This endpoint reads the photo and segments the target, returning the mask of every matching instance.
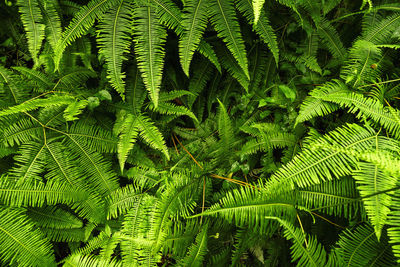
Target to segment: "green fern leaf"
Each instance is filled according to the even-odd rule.
[[[370,163],[364,163],[360,162],[358,165],[359,169],[353,175],[353,176],[357,183],[357,189],[359,190],[361,197],[373,195],[372,197],[364,198],[363,200],[366,211],[373,226],[378,240],[380,239],[382,230],[387,223],[388,214],[390,213],[390,207],[392,203],[392,197],[387,194],[379,194],[383,191],[394,188],[396,186],[397,178],[387,174],[377,166]]]
[[[61,37],[62,30],[61,25],[61,21],[59,15],[57,11],[58,6],[58,2],[54,0],[39,0],[40,6],[43,16],[43,21],[46,27],[45,29],[46,33],[46,37],[48,40],[53,50],[54,51],[55,51],[58,41]]]
[[[182,67],[186,75],[189,76],[189,67],[194,53],[201,39],[201,37],[207,24],[207,1],[203,0],[191,1],[189,0],[185,5],[182,23],[185,29],[181,38],[179,47],[180,51],[180,59]]]
[[[265,0],[253,0],[252,2],[254,13],[254,24],[256,24],[258,23]]]
[[[213,25],[217,31],[219,37],[221,37],[227,45],[228,48],[236,60],[243,71],[248,80],[249,79],[249,75],[247,59],[246,50],[240,31],[239,23],[238,22],[235,11],[232,1],[224,0],[209,1],[209,11],[210,19]]]
[[[59,229],[83,228],[83,222],[69,212],[59,208],[53,207],[45,207],[41,208],[27,208],[27,215],[37,226],[46,228]]]
[[[38,62],[38,58],[43,39],[44,39],[45,29],[45,25],[41,23],[43,18],[40,10],[39,5],[37,0],[18,0],[19,12],[21,13],[21,17],[27,37],[28,45],[29,50],[32,56],[35,66]]]
[[[335,28],[331,25],[329,21],[325,19],[322,19],[320,23],[316,26],[318,26],[318,33],[320,36],[327,49],[331,52],[334,57],[339,59],[340,60],[344,60],[346,57],[346,51]]]
[[[201,232],[196,236],[195,243],[191,245],[188,249],[188,252],[186,256],[177,263],[177,266],[183,266],[198,267],[203,266],[203,262],[204,258],[207,253],[207,242],[208,238],[207,233],[207,226],[203,226]]]
[[[125,75],[122,71],[122,62],[126,59],[122,54],[129,52],[129,48],[131,43],[129,34],[131,33],[132,29],[131,21],[132,9],[132,3],[125,0],[120,0],[120,3],[105,14],[101,21],[98,32],[99,36],[97,40],[100,47],[100,53],[104,55],[106,61],[108,74],[111,84],[121,96],[124,100],[125,85],[124,81]]]
[[[122,118],[121,121],[122,123],[119,130],[118,129],[119,134],[118,151],[118,158],[120,166],[121,172],[124,168],[124,166],[129,152],[133,147],[134,143],[136,142],[139,131],[136,117],[132,114],[128,114]]]
[[[297,266],[313,266],[317,267],[321,266],[325,266],[327,262],[327,254],[323,246],[319,243],[315,237],[311,236],[307,239],[307,237],[300,228],[294,227],[292,223],[281,219],[277,217],[268,217],[276,220],[285,227],[284,235],[287,240],[291,240],[293,243],[292,247],[291,245],[292,263],[297,262]]]
[[[273,29],[271,26],[269,21],[265,13],[262,9],[263,4],[265,0],[253,0],[253,4],[250,0],[238,0],[236,2],[238,10],[243,13],[249,23],[253,25],[253,29],[258,33],[265,44],[267,44],[273,55],[276,63],[277,65],[279,61],[279,51],[277,39]],[[258,10],[259,13],[256,13],[257,8]],[[253,8],[254,10],[254,17],[253,14]]]
[[[56,266],[55,258],[51,250],[51,246],[47,239],[43,237],[39,230],[31,223],[23,213],[23,210],[15,209],[10,209],[0,208],[0,216],[2,219],[0,223],[0,259],[5,263],[15,264],[26,267],[33,266]]]
[[[136,119],[137,127],[138,127],[140,131],[140,135],[146,143],[150,146],[160,151],[166,156],[167,160],[169,160],[169,154],[168,149],[165,143],[165,141],[161,133],[158,129],[159,128],[155,127],[148,117],[141,115],[139,115]]]
[[[166,31],[159,21],[156,16],[155,9],[152,5],[148,4],[147,6],[142,6],[134,8],[135,23],[134,24],[134,31],[135,51],[137,56],[138,66],[142,74],[143,81],[150,95],[150,97],[156,108],[158,104],[159,92],[161,84],[163,66],[164,62],[164,56],[165,52],[163,46],[165,42],[166,35]]]
[[[91,0],[88,4],[80,9],[78,13],[76,13],[74,17],[68,26],[62,34],[61,38],[58,42],[55,51],[55,56],[54,61],[56,70],[59,68],[59,64],[63,53],[67,46],[80,37],[94,24],[96,18],[98,18],[104,14],[108,9],[117,3],[117,0]]]

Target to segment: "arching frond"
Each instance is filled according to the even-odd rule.
[[[27,208],[27,215],[37,226],[46,228],[59,229],[83,228],[83,222],[79,219],[70,213],[62,209],[54,207],[45,207],[41,208]]]
[[[328,20],[323,19],[318,25],[318,33],[327,49],[331,52],[334,57],[343,60],[346,58],[346,51],[335,28],[330,24]]]
[[[123,263],[117,260],[111,260],[103,259],[99,257],[88,255],[81,255],[77,254],[70,257],[64,262],[63,266],[66,267],[121,267]]]

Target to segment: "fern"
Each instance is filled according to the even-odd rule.
[[[19,1],[18,0],[19,10],[21,14],[21,19],[24,25],[25,31],[27,35],[27,38],[29,50],[36,65],[38,62],[38,58],[39,54],[45,34],[44,35],[45,27],[42,22],[43,18],[40,10],[38,1],[34,0],[22,1],[23,0]]]

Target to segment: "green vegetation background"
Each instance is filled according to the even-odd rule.
[[[350,1],[330,0],[3,0],[0,4],[0,266],[349,266],[396,266],[400,261],[400,128],[399,91],[400,5],[397,1],[375,0]]]

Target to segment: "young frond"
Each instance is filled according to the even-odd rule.
[[[246,49],[241,34],[239,25],[235,11],[234,6],[232,1],[224,0],[218,0],[212,1],[208,0],[209,8],[209,13],[210,19],[217,32],[219,37],[223,39],[227,46],[229,50],[243,71],[248,80],[249,79],[249,75],[247,57]]]
[[[192,58],[197,47],[200,42],[203,33],[207,24],[207,19],[208,5],[207,0],[190,0],[185,3],[183,15],[182,22],[184,29],[182,36],[180,40],[179,51],[180,59],[182,67],[186,75],[189,76],[189,69]]]
[[[156,15],[156,8],[149,4],[133,8],[134,12],[135,22],[133,26],[134,30],[135,52],[137,56],[138,66],[142,74],[143,81],[150,95],[150,97],[156,108],[158,104],[159,91],[161,84],[164,61],[164,45],[166,37],[166,29],[161,25],[159,20]]]
[[[53,254],[51,245],[48,241],[26,216],[21,209],[13,209],[0,207],[0,217],[2,218],[0,221],[0,258],[3,263],[8,263],[11,265],[15,264],[19,266],[25,267],[38,266],[36,267],[49,266],[56,266],[55,259]]]
[[[122,71],[122,62],[127,59],[123,54],[129,52],[130,44],[130,34],[132,30],[132,3],[125,0],[120,0],[118,4],[107,12],[102,19],[98,29],[99,36],[97,40],[100,47],[100,53],[104,55],[106,61],[108,77],[112,85],[122,97],[124,100],[125,87],[125,83],[124,81],[125,75]]]
[[[21,14],[21,18],[26,34],[28,45],[29,51],[36,65],[38,62],[38,58],[41,46],[42,46],[42,42],[45,36],[45,26],[42,22],[43,18],[39,6],[38,0],[18,0],[17,3],[19,7],[19,11]]]

